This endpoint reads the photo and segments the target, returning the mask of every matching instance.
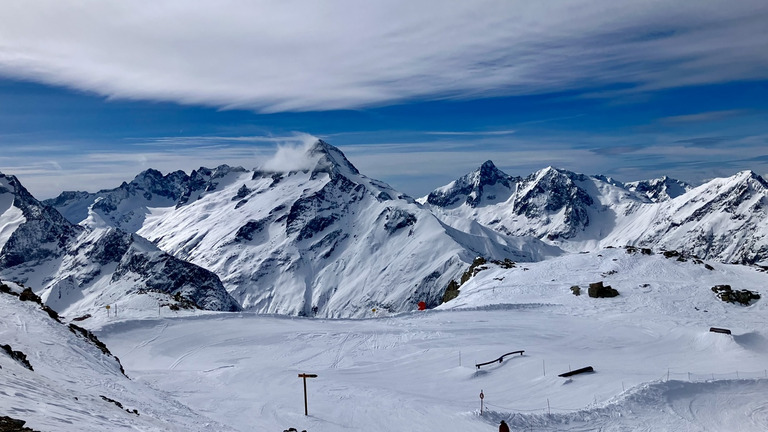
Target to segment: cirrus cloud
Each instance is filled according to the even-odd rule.
[[[428,99],[471,98],[617,86],[632,91],[768,78],[768,5],[762,0],[723,1],[719,0],[653,0],[618,2],[611,0],[537,1],[507,0],[447,1],[443,0],[299,1],[269,0],[232,0],[191,2],[182,0],[81,0],[73,3],[54,0],[4,0],[0,5],[0,75],[66,86],[114,98],[157,100],[268,112],[345,109]]]

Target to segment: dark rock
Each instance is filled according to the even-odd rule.
[[[609,286],[604,286],[602,280],[601,282],[591,283],[589,285],[588,293],[589,297],[596,298],[605,298],[614,297],[619,295],[618,291]]]
[[[581,288],[577,285],[575,285],[570,287],[570,289],[575,296],[580,296],[581,292]]]
[[[40,305],[42,305],[42,301],[40,297],[35,294],[30,288],[25,288],[20,295],[19,298],[22,301],[28,301],[36,303]]]
[[[252,191],[243,184],[238,190],[236,195],[230,200],[234,201],[241,200],[248,196]]]
[[[253,240],[255,233],[261,232],[270,220],[266,219],[254,220],[248,221],[246,224],[239,228],[235,236],[235,241],[240,242]]]
[[[491,261],[492,263],[497,265],[502,268],[507,269],[515,268],[516,267],[516,263],[508,258],[506,258],[502,261],[498,260],[493,260]]]
[[[384,225],[385,230],[390,234],[392,234],[401,229],[415,224],[417,220],[416,216],[404,210],[388,208],[382,214],[386,213],[385,217],[386,221]]]
[[[7,353],[10,357],[18,362],[23,366],[29,370],[34,372],[33,368],[27,359],[26,355],[20,351],[14,351],[11,346],[6,344],[7,345],[0,345],[0,348]]]
[[[0,416],[0,432],[40,432],[29,428],[25,427],[26,421],[21,420],[13,418],[6,416]]]
[[[19,296],[19,294],[13,291],[8,285],[1,283],[0,284],[0,292],[13,295],[15,296]]]
[[[103,395],[99,396],[105,401],[115,404],[118,408],[123,409],[127,412],[130,413],[134,414],[138,416],[139,414],[137,410],[135,409],[131,410],[123,408],[125,407],[120,402],[110,398]]]
[[[741,290],[733,290],[730,285],[717,285],[711,288],[711,289],[722,301],[732,303],[738,303],[742,305],[747,306],[753,301],[759,300],[762,297],[757,293],[745,289]]]
[[[448,285],[445,291],[442,299],[442,303],[445,303],[455,298],[460,294],[459,285],[455,280],[451,280]]]

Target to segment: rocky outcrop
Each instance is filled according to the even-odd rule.
[[[589,284],[588,293],[589,297],[596,298],[607,298],[619,296],[619,292],[610,286],[605,286],[601,280],[600,282],[592,283]]]
[[[753,301],[757,301],[761,298],[760,294],[745,289],[739,290],[733,290],[730,285],[717,285],[711,288],[711,289],[717,296],[722,301],[730,303],[737,303],[746,306],[750,305]]]

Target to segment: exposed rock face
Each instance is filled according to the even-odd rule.
[[[226,311],[236,311],[240,310],[238,303],[227,293],[218,277],[213,273],[200,267],[159,251],[151,253],[127,253],[122,256],[112,276],[113,282],[127,277],[143,281],[142,287],[146,290],[180,296],[192,302],[198,307],[202,309]]]
[[[652,202],[661,202],[676,198],[684,194],[694,187],[685,182],[664,176],[658,179],[647,180],[625,183],[626,188],[631,191],[647,196]]]
[[[61,257],[66,251],[69,244],[85,230],[81,227],[69,223],[55,210],[38,202],[20,183],[14,176],[6,176],[0,172],[0,194],[13,194],[13,206],[21,211],[25,219],[24,223],[14,230],[0,251],[0,269],[14,266],[31,261],[41,262],[48,259]]]
[[[526,178],[519,186],[519,192],[512,203],[516,215],[523,216],[529,219],[537,219],[548,218],[557,213],[562,213],[562,224],[551,228],[546,238],[553,239],[561,238],[568,239],[573,237],[590,224],[588,207],[593,206],[595,202],[588,192],[576,182],[585,182],[589,180],[586,176],[552,168],[548,168]]]

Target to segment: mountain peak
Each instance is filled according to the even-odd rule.
[[[664,175],[661,178],[631,182],[625,184],[626,188],[631,191],[647,197],[653,202],[661,202],[676,198],[681,195],[692,189],[692,186],[685,182]]]
[[[465,203],[471,207],[478,207],[484,200],[494,202],[506,200],[512,193],[514,180],[496,167],[492,161],[487,160],[476,170],[459,178],[443,188],[436,189],[427,196],[426,201],[435,206],[444,207]]]
[[[313,175],[323,172],[332,176],[339,175],[359,175],[359,172],[338,148],[320,139],[319,139],[307,150],[307,155],[312,158],[318,158],[317,162],[312,170]]]

